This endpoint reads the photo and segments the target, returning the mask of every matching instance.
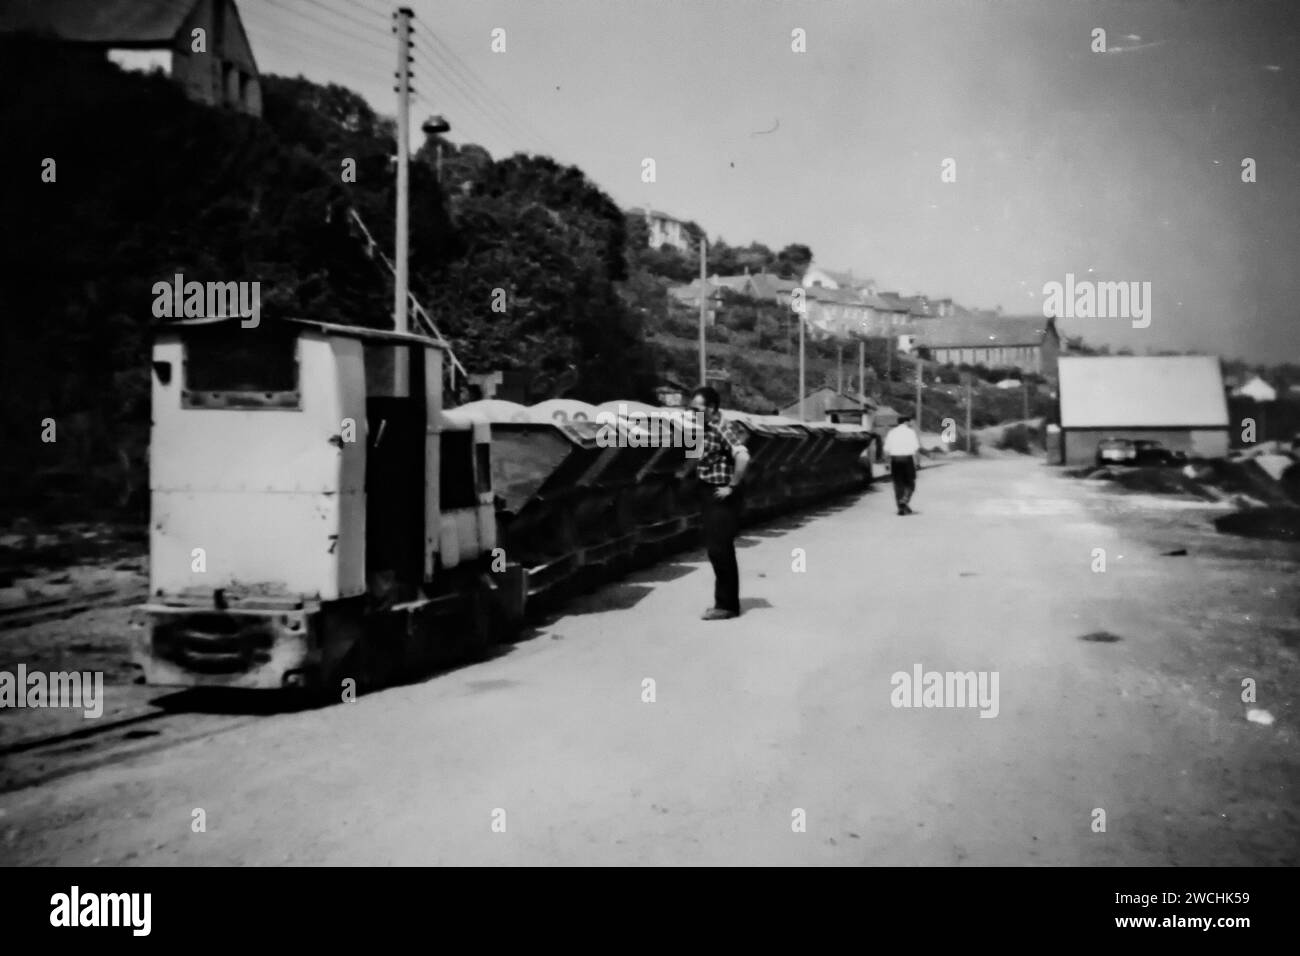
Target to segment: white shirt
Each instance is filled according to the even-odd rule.
[[[887,433],[884,444],[884,452],[887,457],[912,457],[919,451],[919,440],[917,434],[908,425],[900,424],[893,428]]]

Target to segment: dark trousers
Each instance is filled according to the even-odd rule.
[[[897,505],[900,509],[908,505],[915,489],[916,475],[915,463],[913,457],[891,457],[891,473],[896,501]]]
[[[718,487],[701,483],[701,524],[706,549],[715,574],[715,592],[714,607],[739,613],[739,576],[735,545],[742,505],[740,492],[734,489],[726,499],[718,500],[714,494]]]

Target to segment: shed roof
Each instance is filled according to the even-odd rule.
[[[1191,427],[1227,427],[1228,413],[1219,359],[1214,356],[1064,356],[1059,359],[1059,387],[1062,428]]]

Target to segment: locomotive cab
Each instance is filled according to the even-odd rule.
[[[455,423],[442,414],[442,344],[422,336],[298,320],[264,321],[248,329],[237,319],[174,322],[160,328],[153,349],[150,552],[150,599],[139,618],[135,654],[149,684],[271,688],[327,685],[340,675],[365,679],[359,660],[429,658],[454,636],[446,615],[477,596],[496,538],[487,427]]]

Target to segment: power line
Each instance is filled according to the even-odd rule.
[[[288,41],[283,37],[272,37],[267,39],[259,40],[260,44],[285,56],[291,56],[297,60],[300,67],[305,66],[314,70],[333,75],[355,83],[373,85],[386,83],[388,76],[388,69],[379,69],[368,75],[364,71],[359,65],[346,68],[339,66],[339,61],[320,49],[308,49]]]
[[[347,21],[360,27],[378,32],[382,36],[389,36],[391,31],[373,21],[363,20],[328,5],[322,0],[303,0],[303,2],[311,3]],[[385,20],[389,19],[388,14],[376,14],[376,17]]]
[[[476,100],[472,92],[465,88],[455,76],[435,60],[431,61],[427,59],[428,53],[422,53],[417,46],[417,66],[435,71],[453,85],[456,94],[472,111],[476,111],[487,121],[491,123],[506,137],[507,141],[518,141],[520,137],[519,133],[488,110]]]
[[[490,139],[495,139],[500,134],[471,111],[466,110],[463,114],[455,114],[457,128],[469,126],[466,131],[468,137],[481,140],[484,134]],[[426,94],[416,92],[412,95],[421,103],[422,107],[432,113],[438,112],[445,113],[451,112],[444,103],[435,104]]]
[[[515,120],[510,113],[497,107],[474,91],[469,82],[456,73],[453,65],[447,62],[446,58],[420,43],[417,37],[417,52],[425,57],[421,62],[426,65],[430,63],[452,83],[473,106],[505,133],[508,139],[525,148],[529,143],[559,152],[547,139],[534,131],[530,131]]]
[[[488,96],[495,99],[502,109],[519,120],[525,129],[531,130],[535,138],[545,143],[554,150],[555,146],[537,129],[524,117],[516,113],[509,103],[497,93],[466,63],[457,55],[453,49],[436,34],[431,30],[427,30],[427,34],[438,47],[445,51],[445,55],[461,67],[468,76],[481,87]],[[424,34],[417,34],[417,40]]]
[[[386,9],[367,6],[364,0],[352,0],[352,2],[361,7],[378,16],[386,18],[391,18],[397,9],[396,5]],[[381,2],[381,0],[376,0],[376,2]]]
[[[482,95],[473,88],[473,79],[462,76],[448,57],[426,45],[421,45],[416,48],[422,51],[427,58],[437,65],[446,64],[446,69],[451,75],[452,81],[465,91],[466,97],[487,116],[491,118],[514,140],[524,145],[531,143],[548,149],[553,152],[559,151],[547,138],[526,124],[520,122],[516,114],[507,107],[503,107],[486,97],[487,89]],[[477,85],[484,87],[480,80]]]
[[[245,9],[273,10],[325,28],[330,34],[332,40],[337,33],[358,44],[367,44],[380,51],[391,54],[393,48],[369,37],[361,36],[349,29],[344,29],[336,23],[332,23],[310,15],[304,9],[290,10],[287,6],[276,3],[271,0],[265,0],[265,7],[249,7]],[[292,29],[297,30],[302,28],[302,22],[292,23]],[[285,22],[278,22],[276,26],[286,27]]]

